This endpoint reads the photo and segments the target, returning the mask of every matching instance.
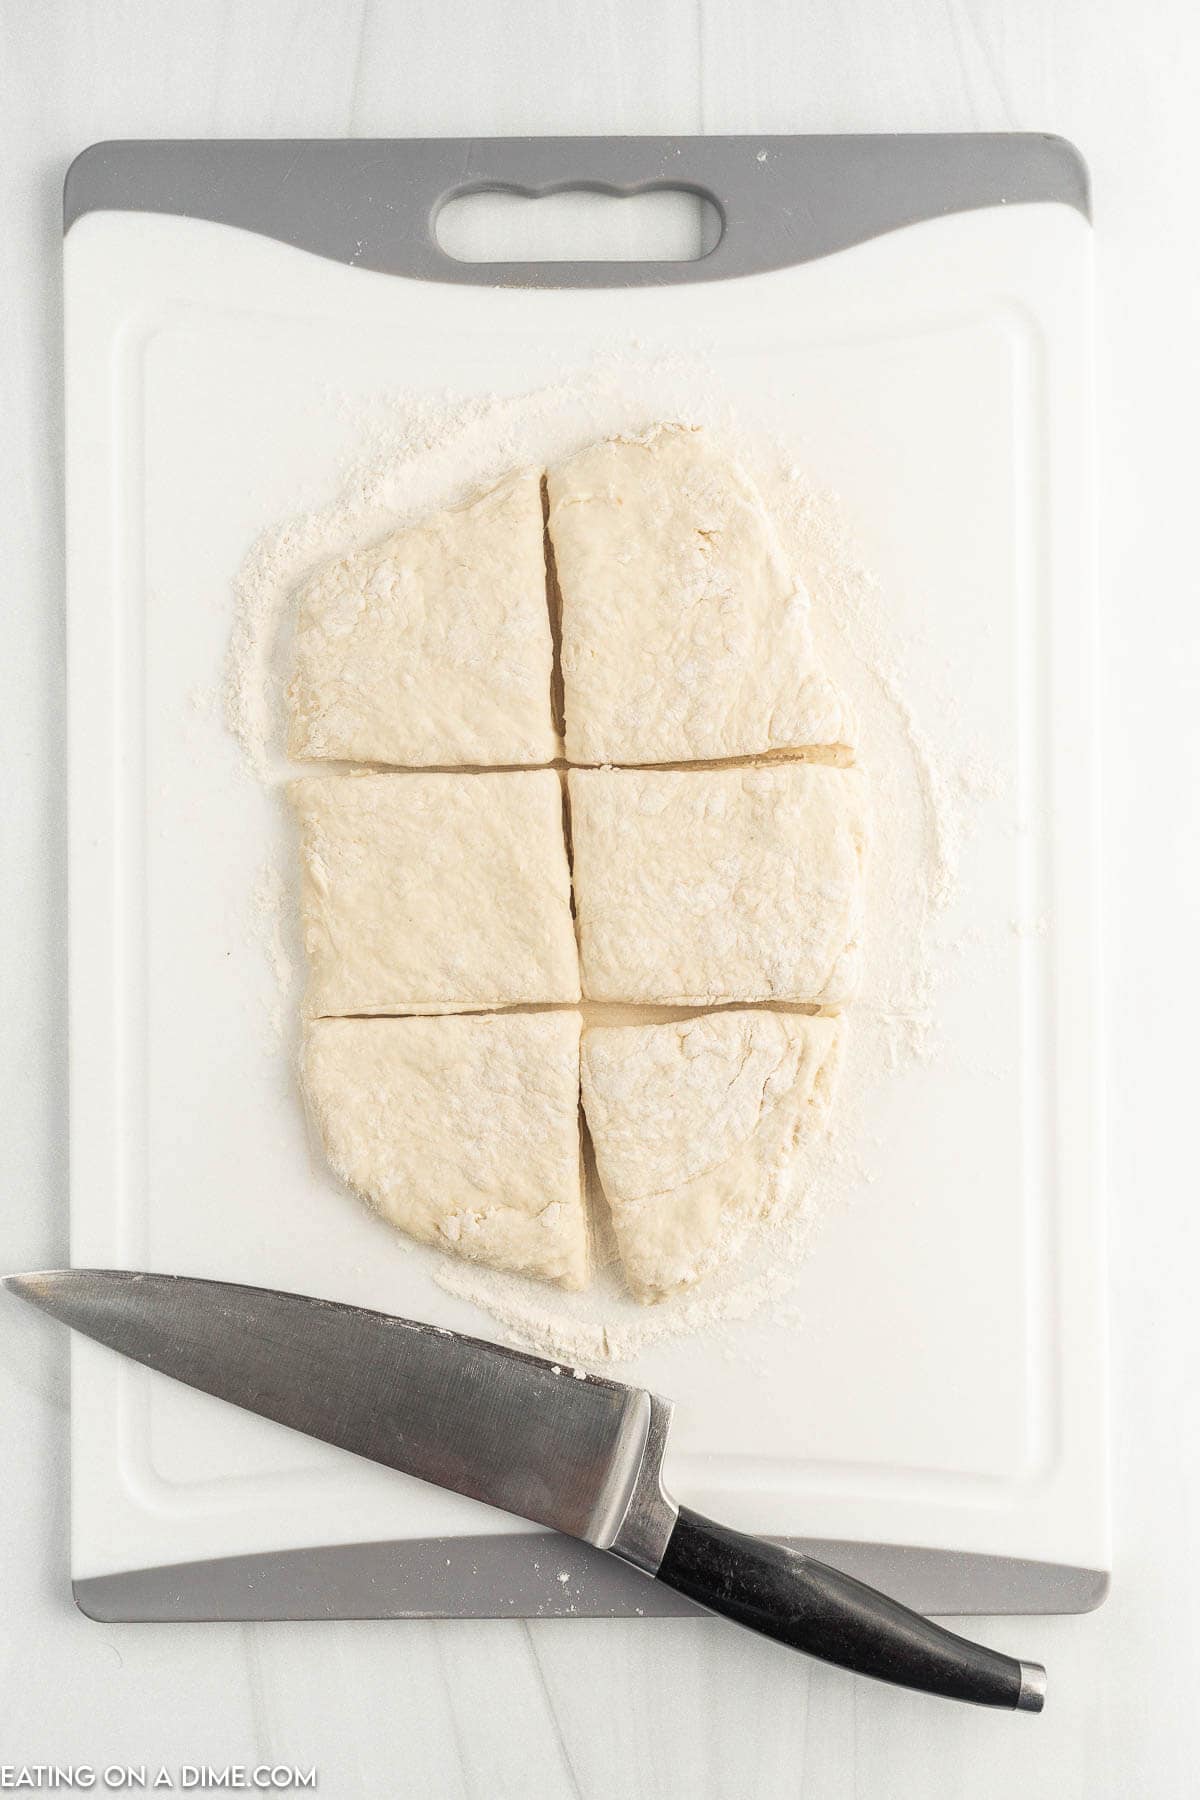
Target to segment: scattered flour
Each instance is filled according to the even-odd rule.
[[[874,1178],[865,1109],[872,1093],[900,1068],[934,1055],[935,922],[954,897],[959,855],[974,800],[1002,790],[1002,776],[977,755],[951,756],[926,727],[910,700],[910,673],[879,584],[860,558],[838,499],[811,480],[790,447],[717,390],[703,365],[687,356],[647,359],[625,350],[540,390],[510,396],[386,395],[353,416],[361,448],[334,503],[266,531],[239,572],[224,713],[252,777],[271,786],[292,772],[284,754],[283,698],[293,594],[312,568],[440,507],[457,503],[524,462],[556,462],[602,436],[642,431],[661,418],[706,426],[754,473],[813,600],[814,628],[825,663],[859,714],[861,760],[870,775],[875,823],[867,891],[867,965],[828,1138],[807,1157],[794,1200],[766,1219],[734,1262],[699,1288],[648,1308],[631,1301],[617,1273],[614,1245],[587,1144],[584,1148],[595,1221],[597,1278],[578,1296],[419,1250],[440,1286],[486,1311],[513,1341],[572,1366],[629,1360],[657,1340],[732,1327],[767,1306],[780,1319],[814,1232],[831,1207]],[[259,874],[252,905],[280,998],[275,1037],[283,1045],[296,972],[289,944],[290,873],[270,864]]]
[[[284,869],[276,859],[270,858],[263,864],[251,893],[251,917],[254,933],[261,943],[273,981],[274,990],[269,1006],[268,1021],[272,1046],[281,1049],[289,1035],[289,1025],[293,1010],[291,1002],[297,978],[296,960],[288,939],[297,932],[295,884],[292,872]]]

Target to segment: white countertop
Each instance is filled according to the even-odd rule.
[[[66,1342],[12,1306],[0,1306],[0,1418],[6,1473],[0,1552],[0,1764],[148,1764],[316,1764],[322,1796],[725,1797],[804,1795],[806,1800],[1169,1799],[1195,1790],[1200,1580],[1192,1550],[1200,1485],[1193,1277],[1200,1247],[1191,1128],[1196,1105],[1190,1010],[1200,974],[1198,810],[1200,639],[1195,620],[1196,415],[1200,409],[1200,244],[1194,227],[1200,27],[1187,0],[1091,7],[1082,0],[804,0],[665,0],[400,3],[270,0],[229,9],[202,0],[11,0],[0,9],[2,483],[6,574],[0,685],[5,781],[3,1145],[7,1269],[66,1261],[64,739],[61,509],[59,198],[63,170],[76,150],[101,137],[1048,129],[1075,139],[1093,169],[1098,247],[1102,630],[1114,1330],[1116,1573],[1108,1605],[1083,1619],[978,1621],[979,1636],[1050,1666],[1050,1698],[1042,1718],[991,1716],[885,1689],[800,1660],[717,1622],[629,1621],[102,1627],[74,1612],[67,1582]]]

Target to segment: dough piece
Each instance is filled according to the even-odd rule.
[[[864,795],[859,771],[803,762],[717,770],[572,770],[569,779],[575,891],[585,997],[596,1000],[695,1005],[763,1000],[835,1005],[851,997],[859,977],[859,939],[866,826]]]
[[[526,469],[464,508],[442,513],[321,570],[299,596],[290,702],[289,752],[293,757],[368,761],[415,766],[549,763],[561,752],[551,712],[552,643],[546,592],[540,472]]]
[[[300,909],[304,943],[309,961],[308,1014],[435,1013],[522,1003],[571,1002],[580,994],[559,774],[546,772],[369,774],[301,778],[289,786],[300,825],[302,869]]]
[[[318,1020],[307,1027],[302,1070],[306,1097],[330,1163],[338,1175],[387,1219],[416,1239],[500,1269],[531,1275],[577,1290],[588,1284],[588,1227],[582,1192],[578,1111],[579,1015],[555,1013],[427,1018]]]
[[[811,641],[808,594],[787,564],[775,530],[749,477],[697,430],[662,425],[642,438],[598,443],[548,475],[550,534],[562,604],[562,647],[567,757],[571,762],[635,764],[723,759],[798,747],[845,745],[853,734],[846,707],[818,664]]]
[[[827,1118],[844,1030],[840,1019],[747,1010],[706,1015],[676,1023],[588,1028],[583,1040],[582,1083],[584,1109],[629,1286],[638,1299],[652,1302],[690,1285],[736,1251],[751,1224],[781,1203],[797,1198],[800,1155],[820,1134]]]

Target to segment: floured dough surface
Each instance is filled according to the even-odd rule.
[[[577,1013],[382,1019],[323,1019],[307,1026],[302,1075],[308,1105],[332,1169],[375,1209],[410,1236],[475,1261],[578,1289],[588,1280],[589,1237],[582,1190],[578,1098],[580,1024]]]
[[[589,1027],[583,1034],[582,1101],[629,1286],[637,1298],[651,1302],[692,1284],[736,1252],[750,1225],[777,1205],[795,1198],[795,1178],[802,1152],[824,1131],[844,1030],[841,1019],[746,1010],[718,1013],[669,1024]]]
[[[559,775],[549,771],[335,775],[298,779],[288,789],[300,825],[302,934],[309,965],[307,1015],[446,1012],[512,1004],[575,1002],[580,992]]]
[[[289,753],[296,758],[356,760],[422,767],[433,765],[518,765],[550,762],[560,753],[551,704],[552,643],[546,594],[540,472],[525,469],[461,510],[446,511],[319,571],[299,596],[289,695]]]
[[[867,836],[865,799],[860,771],[806,762],[714,770],[571,770],[569,783],[575,890],[585,997],[595,1000],[698,1005],[759,1001],[838,1004],[851,997],[859,979],[863,860]]]
[[[774,526],[748,476],[699,430],[662,425],[639,439],[614,439],[592,446],[548,475],[549,525],[562,604],[562,648],[567,758],[580,764],[653,763],[732,758],[787,749],[848,744],[854,732],[842,700],[818,664],[811,637],[808,594],[786,561]]]

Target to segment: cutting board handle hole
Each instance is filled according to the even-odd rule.
[[[709,254],[721,240],[723,225],[717,206],[703,194],[679,188],[662,188],[623,196],[577,186],[538,197],[506,188],[462,193],[447,200],[435,217],[434,230],[439,249],[457,261],[477,263],[696,261]]]

